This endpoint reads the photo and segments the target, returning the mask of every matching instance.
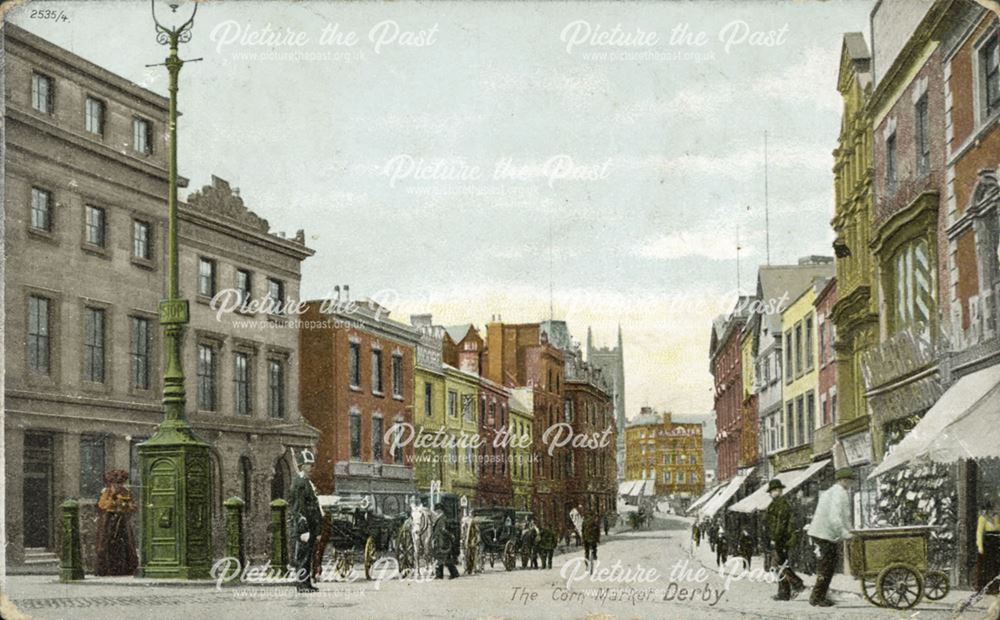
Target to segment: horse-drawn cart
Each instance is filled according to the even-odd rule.
[[[478,567],[481,571],[484,561],[489,561],[491,568],[495,566],[496,560],[500,560],[507,571],[513,570],[516,563],[516,553],[518,534],[515,509],[503,507],[492,507],[490,508],[476,508],[472,512],[469,541],[473,540],[473,536],[478,538],[480,544],[478,550],[472,543],[468,545],[472,555],[472,567],[476,565],[478,555]],[[467,560],[467,572],[470,565]]]
[[[371,568],[377,559],[395,551],[395,534],[403,520],[403,516],[387,516],[375,513],[368,498],[346,498],[330,496],[322,496],[321,506],[324,512],[324,522],[319,541],[324,551],[320,554],[320,560],[328,548],[332,548],[332,557],[337,575],[346,579],[351,573],[356,562],[362,559],[366,579],[371,579]]]
[[[854,530],[854,537],[848,541],[848,557],[852,576],[860,579],[863,596],[873,605],[898,609],[910,609],[924,597],[930,600],[938,600],[946,596],[949,590],[949,581],[946,573],[930,569],[928,559],[928,544],[933,526],[908,526],[900,527]]]

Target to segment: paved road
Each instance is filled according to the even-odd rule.
[[[214,620],[259,618],[449,618],[581,618],[586,617],[699,619],[704,618],[843,619],[954,618],[953,610],[967,593],[954,592],[940,604],[924,603],[909,612],[890,612],[871,607],[857,593],[854,581],[842,576],[835,581],[837,606],[829,609],[811,608],[804,595],[800,600],[778,603],[770,599],[777,588],[760,574],[723,576],[709,566],[713,560],[706,544],[692,553],[686,523],[677,519],[657,522],[662,529],[619,533],[601,545],[594,580],[586,575],[579,552],[557,556],[553,570],[504,572],[500,566],[483,574],[442,581],[385,580],[381,582],[325,583],[318,594],[299,595],[289,586],[239,586],[235,587],[142,585],[127,577],[112,583],[59,584],[50,577],[9,577],[10,595],[20,609],[33,617],[49,619],[166,618],[210,618]],[[985,602],[958,617],[976,619],[985,615]]]

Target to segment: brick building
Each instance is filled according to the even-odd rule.
[[[837,420],[837,359],[834,348],[836,337],[835,325],[831,317],[833,308],[837,301],[837,279],[829,278],[814,299],[814,310],[816,319],[817,341],[818,408],[815,433],[813,441],[813,459],[830,457],[836,438],[835,431]]]
[[[671,413],[657,413],[650,407],[643,407],[638,416],[630,420],[626,427],[626,480],[655,480],[655,492],[658,497],[672,497],[682,502],[692,501],[704,491],[703,427],[701,423],[674,421]]]
[[[352,302],[346,296],[340,300],[317,300],[309,301],[301,317],[300,338],[300,404],[303,416],[320,432],[316,445],[316,461],[312,478],[321,494],[372,496],[375,508],[386,514],[396,514],[404,510],[415,489],[412,464],[413,442],[393,442],[395,435],[404,432],[401,424],[413,424],[414,374],[415,350],[420,340],[419,330],[389,318],[387,310],[371,301]]]
[[[719,317],[714,321],[709,348],[710,358],[710,371],[714,379],[714,408],[717,430],[715,441],[717,458],[717,480],[726,481],[734,476],[739,468],[742,451],[743,405],[741,332],[748,317],[750,297],[740,297],[733,312],[728,316]]]

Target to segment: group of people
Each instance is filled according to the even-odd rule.
[[[730,549],[734,550],[738,556],[743,559],[745,565],[749,570],[756,547],[756,540],[748,528],[740,528],[736,537],[732,541],[721,519],[712,521],[695,522],[692,526],[692,539],[695,546],[700,546],[702,538],[707,538],[711,549],[716,555],[717,566],[724,566],[729,560]]]

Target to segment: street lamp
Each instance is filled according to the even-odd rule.
[[[209,578],[212,559],[210,445],[196,436],[185,415],[185,396],[182,351],[185,325],[189,322],[188,300],[180,298],[178,270],[177,193],[177,105],[178,75],[184,63],[177,55],[179,43],[189,41],[197,4],[187,20],[172,28],[165,26],[157,19],[155,1],[150,1],[159,44],[169,45],[169,54],[164,63],[169,73],[169,126],[167,279],[167,298],[159,304],[159,318],[164,330],[166,362],[163,378],[163,400],[165,416],[153,437],[139,445],[142,522],[141,574],[145,577],[192,579]],[[176,13],[179,4],[171,3],[172,13]]]

